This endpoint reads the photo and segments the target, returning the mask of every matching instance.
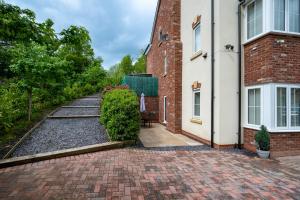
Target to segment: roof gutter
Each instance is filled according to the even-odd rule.
[[[214,148],[214,111],[215,89],[215,80],[214,82],[215,76],[215,37],[215,14],[214,12],[215,4],[214,0],[211,0],[211,53],[212,51],[211,60],[211,99],[211,148]]]
[[[245,2],[245,0],[239,0],[238,13],[238,69],[239,77],[238,82],[239,80],[238,87],[238,149],[240,149],[242,148],[241,135],[241,128],[242,130],[241,123],[241,103],[242,105],[241,99],[242,75],[242,44],[241,37],[242,39],[241,32],[241,12],[242,6]]]

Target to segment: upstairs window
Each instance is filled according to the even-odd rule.
[[[200,32],[201,34],[200,24],[198,24],[194,29],[194,53],[198,53],[196,52],[200,51]]]
[[[299,33],[300,31],[300,1],[298,0],[274,0],[274,6],[273,4],[274,10],[273,14],[274,24],[274,29],[280,31],[294,32]]]
[[[165,50],[164,55],[164,75],[167,75],[168,67],[168,61],[167,57],[167,53]]]
[[[247,38],[249,39],[253,37],[262,33],[263,31],[263,1],[261,0],[256,0],[247,6]]]

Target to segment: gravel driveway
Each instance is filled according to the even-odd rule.
[[[68,116],[73,115],[99,115],[99,108],[60,108],[57,112],[52,115],[57,116],[66,116],[66,118],[58,119],[51,119],[49,118],[30,135],[16,150],[13,154],[13,157],[23,156],[60,150],[96,144],[108,142],[108,138],[104,127],[100,125],[98,117],[84,118],[68,118]],[[74,101],[70,106],[99,106],[99,99],[93,98],[85,98]]]

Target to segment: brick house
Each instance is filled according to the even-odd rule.
[[[247,0],[243,1],[235,0],[159,0],[157,7],[150,44],[145,52],[147,56],[147,72],[157,77],[159,81],[159,122],[165,124],[167,129],[175,133],[186,135],[217,148],[242,147],[255,152],[254,135],[261,125],[266,125],[271,135],[271,156],[300,154],[300,0]]]

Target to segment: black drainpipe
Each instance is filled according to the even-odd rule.
[[[212,66],[211,75],[211,88],[212,86],[211,95],[211,148],[214,148],[214,98],[215,100],[214,93],[214,85],[215,61],[215,52],[214,54],[215,48],[214,49],[215,40],[214,36],[215,30],[215,25],[214,6],[214,0],[211,0],[211,53],[212,51],[211,60],[211,68]]]
[[[241,90],[242,72],[242,53],[241,36],[241,14],[242,4],[246,1],[242,0],[239,0],[238,13],[238,71],[239,75],[238,92],[238,96],[239,94],[238,101],[238,148],[240,149],[242,148],[241,143],[241,102]]]

